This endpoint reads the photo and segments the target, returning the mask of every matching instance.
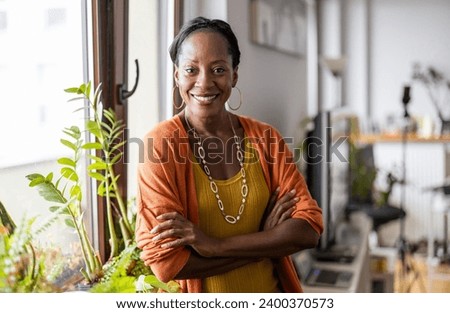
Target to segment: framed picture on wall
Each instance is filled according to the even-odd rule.
[[[296,56],[301,57],[305,56],[306,52],[307,16],[307,5],[306,0],[250,0],[251,41],[257,44],[282,52]]]

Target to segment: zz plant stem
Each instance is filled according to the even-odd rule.
[[[117,183],[119,176],[114,173],[114,165],[122,158],[123,154],[120,149],[125,143],[122,137],[123,136],[124,124],[118,120],[115,112],[111,109],[103,109],[100,102],[101,94],[101,84],[97,87],[92,98],[90,94],[91,88],[90,82],[79,87],[67,88],[66,92],[83,96],[74,98],[73,100],[82,99],[87,101],[93,113],[93,119],[86,121],[86,130],[95,137],[95,142],[87,143],[82,147],[88,151],[93,150],[101,152],[101,157],[93,154],[88,154],[92,162],[88,167],[88,172],[91,177],[97,180],[98,184],[97,193],[101,196],[105,197],[106,203],[106,212],[110,237],[110,243],[111,251],[110,258],[116,257],[119,253],[119,240],[116,232],[113,211],[114,205],[113,198],[117,202],[120,227],[125,246],[128,246],[131,237],[133,233],[132,227],[128,219],[127,208],[124,202]]]

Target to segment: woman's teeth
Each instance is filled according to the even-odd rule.
[[[208,96],[204,96],[194,95],[193,97],[199,101],[205,102],[210,101],[212,101],[216,96],[217,95]]]

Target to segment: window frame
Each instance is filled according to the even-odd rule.
[[[93,82],[95,87],[102,83],[102,102],[105,109],[112,108],[116,113],[118,118],[124,122],[125,128],[124,138],[128,138],[128,113],[127,100],[120,99],[119,91],[121,86],[128,87],[128,59],[129,11],[129,0],[91,0],[92,10],[93,74]],[[110,250],[108,240],[108,233],[106,219],[106,203],[103,197],[97,196],[94,214],[93,238],[103,262],[109,254]],[[127,178],[128,180],[127,162],[129,153],[127,149],[128,145],[124,145],[122,149],[123,155],[122,162],[118,163],[114,169],[121,177],[118,182],[122,198],[127,200],[128,190]],[[171,18],[173,34],[168,34],[173,38],[179,31],[183,23],[183,16],[184,0],[173,0],[169,7],[173,7],[173,21]],[[162,85],[171,90],[174,83],[172,71],[172,77],[167,79]],[[159,1],[160,10],[166,4]],[[168,101],[172,101],[172,97],[166,97]],[[171,113],[176,114],[177,110],[173,109]],[[172,82],[172,86],[167,86],[170,80]]]
[[[93,82],[95,87],[102,83],[102,103],[104,109],[112,108],[116,112],[118,120],[122,120],[125,126],[125,133],[128,126],[127,117],[127,99],[122,101],[119,97],[119,90],[120,86],[127,86],[128,82],[128,8],[129,4],[128,0],[92,0],[93,42]],[[108,239],[108,232],[106,220],[106,201],[103,197],[97,196],[96,201],[96,225],[94,225],[95,232],[93,235],[102,261],[105,262],[110,250]],[[127,165],[125,161],[128,157],[127,144],[122,147],[123,156],[122,161],[117,163],[114,169],[116,174],[121,176],[118,182],[121,195],[123,199],[127,199]],[[123,138],[128,138],[126,132]]]

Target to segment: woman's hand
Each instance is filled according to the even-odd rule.
[[[291,214],[295,208],[295,204],[300,200],[296,197],[295,198],[296,191],[292,190],[281,197],[277,200],[279,193],[279,186],[270,197],[268,205],[266,208],[266,212],[267,212],[265,220],[263,220],[263,230],[267,230],[272,228],[276,226],[286,220],[290,218]]]
[[[218,240],[207,236],[195,225],[190,221],[177,212],[172,212],[159,215],[157,218],[161,223],[152,229],[150,233],[157,235],[151,240],[158,241],[165,239],[170,239],[169,241],[165,241],[161,246],[163,248],[174,248],[189,245],[202,256],[207,257],[214,256],[214,247],[217,247]]]

